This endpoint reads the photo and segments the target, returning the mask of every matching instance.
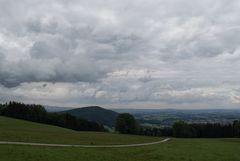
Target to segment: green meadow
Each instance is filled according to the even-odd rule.
[[[0,161],[240,161],[240,139],[180,139],[172,138],[170,141],[160,144],[139,147],[117,148],[85,148],[63,147],[45,147],[21,145],[0,145]],[[13,141],[39,142],[44,143],[55,143],[78,144],[126,144],[150,142],[160,140],[161,138],[127,135],[105,133],[85,132],[78,132],[62,128],[40,124],[14,119],[4,117],[0,117],[0,140]]]
[[[92,145],[115,144],[125,144],[142,143],[158,141],[160,140],[160,138],[154,137],[150,137],[130,135],[125,135],[112,133],[102,132],[81,132],[50,125],[36,123],[22,120],[5,117],[0,116],[0,141],[14,141],[27,142],[48,143],[71,144],[84,144],[89,145],[94,144]]]
[[[240,161],[240,155],[239,153],[240,149],[240,140],[230,139],[172,139],[171,141],[156,145],[146,146],[141,147],[121,148],[72,148],[50,147],[25,146],[5,145],[0,145],[0,160],[3,161]]]

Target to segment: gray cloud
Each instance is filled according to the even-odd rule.
[[[221,105],[233,107],[240,103],[239,99],[240,95],[235,89],[239,89],[239,81],[240,39],[237,35],[240,29],[240,21],[239,12],[240,2],[236,0],[230,2],[226,0],[201,0],[196,1],[186,0],[156,0],[147,2],[142,0],[125,1],[78,1],[54,0],[50,2],[45,0],[39,1],[22,0],[18,2],[10,0],[0,0],[0,7],[0,101],[15,99],[25,101],[33,101],[45,104],[57,104],[57,102],[68,105],[91,104],[98,104],[122,106],[131,106],[143,104],[163,107],[178,106],[198,107],[202,106],[211,107]]]

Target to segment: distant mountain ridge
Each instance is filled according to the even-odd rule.
[[[111,127],[114,127],[116,119],[118,115],[118,113],[114,111],[102,108],[103,107],[95,106],[89,106],[87,107],[77,108],[69,110],[62,111],[60,112],[67,113],[68,113],[79,118],[82,118],[91,121],[97,122],[104,125]]]

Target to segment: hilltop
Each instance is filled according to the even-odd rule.
[[[87,106],[89,107],[85,107],[68,110],[62,111],[62,112],[71,114],[72,115],[76,117],[85,119],[91,121],[97,122],[104,125],[111,127],[114,127],[116,119],[118,115],[118,113],[114,111],[102,108],[103,107],[95,106]]]

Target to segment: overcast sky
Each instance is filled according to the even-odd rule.
[[[240,0],[120,0],[4,0],[0,0],[0,102],[5,102],[11,100],[48,105],[79,107],[87,105],[99,105],[110,108],[236,108],[240,107]]]

